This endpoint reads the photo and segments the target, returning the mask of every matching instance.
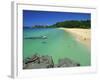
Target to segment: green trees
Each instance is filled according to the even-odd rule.
[[[60,27],[69,28],[90,28],[91,27],[90,20],[83,21],[79,21],[74,20],[70,21],[58,22],[52,26]]]
[[[32,27],[34,28],[57,28],[61,27],[68,28],[87,28],[85,29],[91,28],[91,21],[89,20],[80,20],[82,21],[75,20],[72,20],[68,21],[58,22],[52,25],[47,26],[49,25],[42,26],[44,25],[36,25]]]

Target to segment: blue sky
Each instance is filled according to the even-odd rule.
[[[91,19],[91,15],[88,13],[78,13],[64,12],[57,12],[43,11],[37,11],[27,10],[23,10],[23,25],[26,26],[33,27],[31,26],[38,25],[51,25],[57,23],[55,22],[59,22],[69,20],[90,20]]]

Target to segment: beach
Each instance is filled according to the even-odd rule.
[[[91,45],[91,30],[90,29],[86,29],[74,28],[59,28],[62,29],[72,34],[72,37],[73,35],[76,39],[78,41],[85,45],[90,49]]]
[[[80,13],[71,11],[71,12],[53,11],[41,11],[23,10],[23,64],[23,69],[34,69],[47,68],[51,68],[70,67],[89,66],[91,65],[91,55],[90,44],[91,38],[90,34],[91,24],[91,14],[89,13],[83,13],[85,12]]]

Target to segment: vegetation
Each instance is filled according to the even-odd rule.
[[[52,25],[46,26],[48,25],[43,26],[45,25],[37,25],[31,27],[33,28],[58,28],[62,27],[67,28],[82,28],[86,29],[91,28],[91,21],[89,20],[80,20],[82,21],[74,20],[70,20],[72,21],[68,21],[58,22]]]
[[[90,20],[85,20],[87,21],[70,21],[58,22],[52,26],[60,27],[69,28],[90,28],[91,27]]]

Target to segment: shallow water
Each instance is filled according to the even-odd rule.
[[[68,58],[75,61],[76,62],[80,63],[83,66],[89,66],[91,63],[91,57],[90,50],[88,50],[88,48],[84,45],[79,42],[76,41],[75,37],[73,37],[70,33],[66,32],[63,30],[55,28],[47,28],[43,29],[42,27],[42,29],[38,28],[39,29],[22,29],[24,30],[23,35],[24,39],[23,37],[23,58],[25,59],[27,57],[31,57],[33,54],[38,53],[40,55],[48,55],[52,56],[53,59],[55,64],[57,64],[59,59],[64,58]],[[34,37],[43,36],[43,35],[47,36],[47,39],[25,39],[25,37]]]

